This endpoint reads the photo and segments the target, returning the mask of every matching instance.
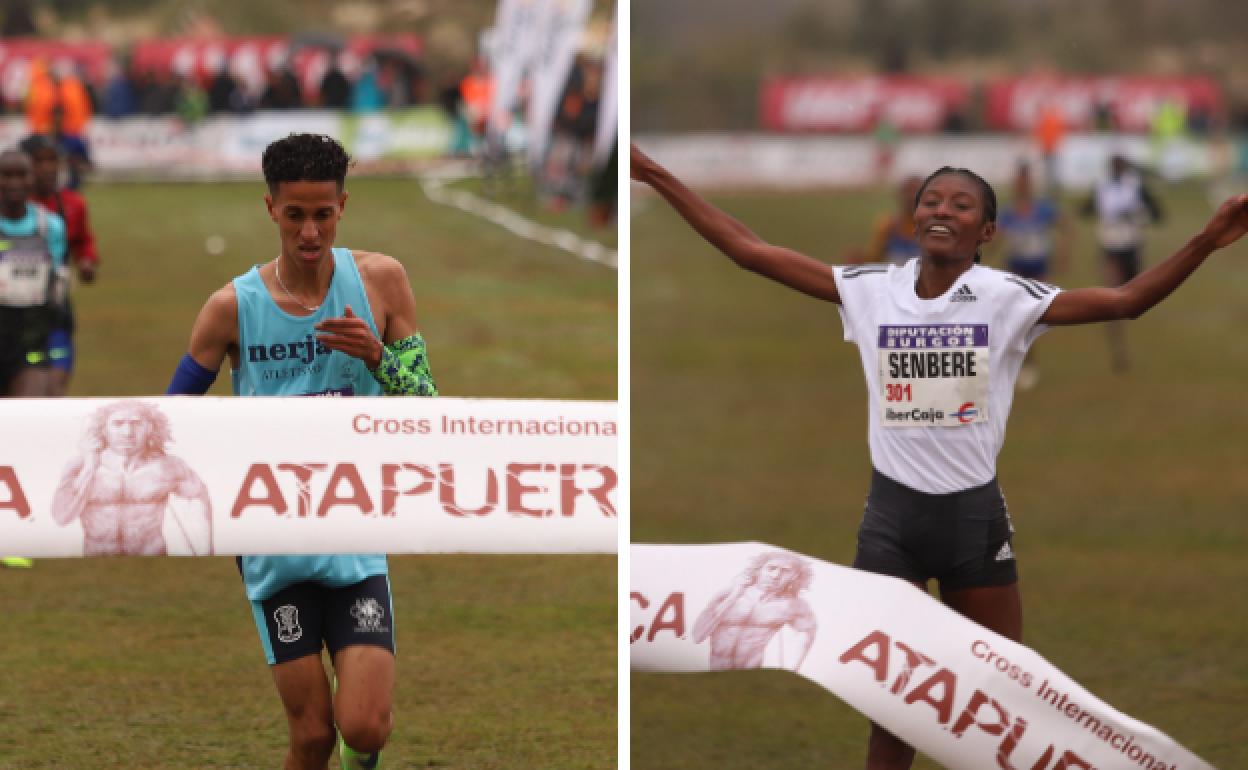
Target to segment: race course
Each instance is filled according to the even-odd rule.
[[[1248,767],[1248,657],[1243,650],[1248,578],[1248,486],[1241,471],[1248,461],[1248,418],[1241,399],[1248,376],[1248,244],[1218,253],[1170,299],[1127,328],[1133,368],[1124,375],[1111,374],[1105,330],[1092,327],[1051,330],[1034,347],[1041,375],[1037,388],[1017,394],[998,470],[1015,526],[1024,609],[1024,642],[1114,707],[1162,730],[1218,768]],[[703,242],[662,202],[643,194],[632,222],[632,541],[649,543],[764,541],[845,565],[851,562],[869,477],[864,386],[857,349],[843,341],[837,310],[738,269]],[[631,756],[634,770],[695,768],[862,767],[867,720],[810,682],[780,671],[677,675],[633,674],[631,681]],[[866,240],[874,214],[892,207],[891,190],[719,194],[712,198],[765,239],[833,263]],[[1146,255],[1150,264],[1175,250],[1212,213],[1204,190],[1195,184],[1160,189],[1168,219],[1151,233]],[[1081,222],[1072,271],[1051,279],[1065,288],[1099,283],[1099,264],[1089,223]]]
[[[30,570],[0,570],[0,670],[0,768],[247,768],[279,766],[286,747],[286,726],[232,557],[41,560]],[[616,766],[616,558],[612,556],[439,556],[391,557],[398,655],[394,732],[384,757],[385,768],[607,768]],[[415,179],[348,179],[349,197],[337,244],[388,253],[404,263],[416,298],[418,316],[439,388],[446,396],[613,400],[617,398],[616,271],[513,236],[499,227],[427,200]],[[197,185],[91,185],[87,191],[102,258],[98,285],[76,288],[78,363],[72,396],[138,396],[162,394],[186,346],[191,324],[207,296],[249,266],[277,256],[277,233],[263,206],[264,185],[259,182]],[[229,372],[221,374],[211,393],[229,394]],[[582,232],[614,249],[613,232]],[[224,252],[212,255],[206,247],[211,235],[224,239]],[[263,426],[224,426],[221,431],[240,435]]]

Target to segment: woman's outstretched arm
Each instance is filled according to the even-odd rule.
[[[1190,276],[1214,251],[1235,242],[1248,231],[1248,195],[1239,195],[1224,202],[1207,224],[1173,255],[1120,287],[1095,287],[1063,291],[1055,298],[1039,322],[1051,325],[1072,325],[1104,321],[1136,318],[1163,300]]]
[[[632,179],[650,186],[670,204],[704,239],[740,266],[816,298],[838,303],[840,299],[833,273],[829,265],[801,253],[765,242],[739,221],[714,206],[691,190],[664,168],[644,154],[634,144],[631,148],[630,166]]]

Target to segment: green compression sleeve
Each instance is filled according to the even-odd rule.
[[[429,368],[425,342],[421,334],[417,333],[383,347],[379,365],[371,371],[372,376],[383,388],[387,395],[420,396],[437,396],[438,392]]]

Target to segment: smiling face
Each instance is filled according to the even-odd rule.
[[[327,258],[335,240],[337,225],[344,209],[347,193],[334,181],[279,182],[274,193],[265,196],[266,206],[273,221],[278,224],[283,255],[293,263],[311,265]]]
[[[961,174],[945,172],[930,180],[919,197],[915,213],[916,233],[922,254],[938,260],[973,260],[979,246],[990,241],[995,233],[995,223],[986,219],[982,188],[976,181]]]

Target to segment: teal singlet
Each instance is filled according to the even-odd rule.
[[[372,377],[363,362],[338,351],[332,351],[316,341],[315,323],[342,315],[349,304],[354,314],[364,319],[375,334],[379,335],[354,257],[348,248],[333,248],[334,271],[328,292],[319,310],[305,317],[294,316],[277,307],[255,268],[232,281],[238,298],[239,368],[231,372],[234,394],[242,396],[382,396],[382,388]],[[241,557],[240,564],[249,600],[264,600],[292,583],[311,581],[337,587],[353,584],[375,575],[388,573],[385,555],[320,555],[274,555]]]

